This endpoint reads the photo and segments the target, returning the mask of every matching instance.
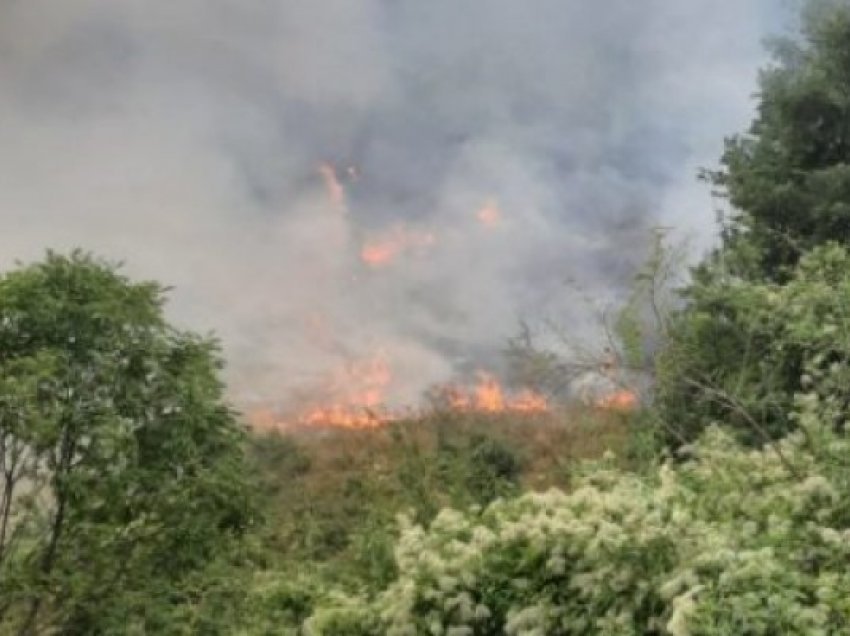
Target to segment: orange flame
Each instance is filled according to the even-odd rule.
[[[548,411],[550,407],[548,401],[545,396],[528,389],[524,389],[517,394],[510,402],[510,406],[512,410],[523,413],[539,413]]]
[[[368,242],[362,247],[360,255],[363,262],[370,267],[377,268],[385,266],[391,263],[401,254],[405,252],[423,252],[433,245],[436,241],[434,234],[429,232],[411,230],[401,226],[396,226],[386,233],[373,240]]]
[[[547,399],[543,395],[527,389],[514,393],[507,392],[493,375],[485,372],[479,372],[477,384],[470,388],[450,385],[442,389],[441,394],[450,408],[459,411],[475,411],[489,413],[515,412],[520,413],[540,413],[547,412],[550,408]]]
[[[490,412],[499,412],[505,410],[505,397],[501,387],[495,378],[487,374],[481,373],[479,376],[479,382],[475,389],[475,403],[479,410]]]
[[[370,359],[350,364],[325,389],[333,398],[328,404],[312,406],[294,418],[281,418],[268,409],[259,409],[250,414],[250,420],[253,426],[259,429],[286,429],[307,427],[362,428],[376,428],[411,415],[413,410],[390,409],[385,406],[385,393],[392,380],[391,369],[381,354]],[[547,397],[528,389],[513,392],[505,390],[493,375],[482,371],[477,373],[477,381],[470,386],[452,384],[439,388],[438,395],[448,408],[457,412],[498,414],[503,413],[513,413],[530,415],[546,413],[551,410]]]
[[[490,227],[495,226],[501,219],[501,211],[495,201],[492,201],[487,203],[476,212],[476,217],[482,225]]]
[[[325,162],[319,165],[318,170],[325,184],[325,188],[331,203],[335,208],[345,211],[346,207],[345,191],[344,187],[338,177],[336,169],[332,164]]]
[[[596,401],[595,405],[599,408],[617,412],[628,413],[636,410],[639,404],[639,397],[636,392],[628,389],[621,389],[601,398]]]
[[[327,388],[328,394],[337,396],[333,404],[315,407],[299,418],[300,424],[349,427],[354,428],[377,426],[386,422],[388,417],[383,411],[382,406],[385,400],[385,392],[392,379],[390,367],[385,357],[380,353],[371,358],[351,363],[342,370]]]
[[[390,367],[383,353],[379,352],[369,358],[351,361],[326,378],[321,387],[317,387],[314,391],[331,397],[324,404],[311,403],[298,415],[287,417],[268,409],[257,409],[249,414],[249,420],[254,427],[261,430],[280,429],[284,430],[311,427],[368,428],[380,426],[396,417],[384,407],[386,390],[392,379]]]
[[[331,405],[333,406],[316,408],[299,419],[298,423],[302,425],[325,427],[350,428],[373,428],[378,427],[388,422],[390,418],[380,412],[371,410],[365,407],[354,407],[346,405]]]

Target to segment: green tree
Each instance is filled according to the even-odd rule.
[[[850,4],[845,0],[811,1],[803,15],[801,38],[777,40],[774,44],[775,63],[761,73],[758,113],[748,133],[728,139],[721,169],[709,175],[721,192],[727,195],[735,211],[724,228],[723,247],[718,255],[737,276],[784,280],[804,252],[828,240],[850,243]]]
[[[806,357],[819,352],[830,364],[846,360],[849,352],[839,331],[845,326],[848,297],[845,281],[834,263],[848,264],[842,246],[850,245],[850,3],[845,0],[812,0],[805,7],[800,38],[778,40],[774,43],[775,63],[761,73],[758,113],[748,133],[728,140],[720,169],[709,177],[729,199],[734,211],[722,228],[722,243],[713,255],[694,270],[693,281],[685,291],[686,307],[674,317],[658,367],[657,403],[676,444],[692,440],[709,422],[726,421],[737,427],[746,441],[757,444],[772,440],[794,426],[787,413],[794,394],[804,389]],[[805,314],[806,302],[835,318],[822,324],[823,316]],[[830,338],[822,339],[821,326],[832,330]]]
[[[169,327],[163,317],[164,289],[155,283],[132,283],[113,266],[77,251],[68,256],[49,253],[45,261],[0,276],[0,554],[0,632],[20,635],[50,632],[73,634],[166,632],[170,608],[190,601],[180,591],[180,583],[207,564],[234,537],[245,531],[253,518],[243,462],[243,432],[222,398],[222,385],[217,376],[221,365],[215,341]]]

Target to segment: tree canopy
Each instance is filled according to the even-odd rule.
[[[809,2],[803,16],[800,37],[779,39],[773,43],[774,63],[762,72],[757,114],[748,132],[728,139],[719,170],[710,175],[714,182],[729,199],[733,212],[723,225],[720,247],[694,270],[693,282],[685,289],[686,307],[673,317],[668,338],[658,364],[657,401],[675,444],[692,441],[706,425],[722,420],[734,426],[748,443],[763,444],[794,428],[788,410],[795,394],[808,388],[805,379],[820,367],[845,363],[850,356],[843,332],[847,302],[847,248],[850,244],[850,2],[825,0]]]
[[[748,132],[728,139],[720,170],[712,174],[713,182],[728,196],[735,211],[724,229],[724,243],[720,254],[738,275],[783,279],[805,251],[827,241],[850,242],[850,6],[845,2],[812,2],[804,14],[801,38],[776,40],[773,45],[775,63],[761,73],[758,113]]]
[[[154,596],[179,604],[173,588],[188,574],[205,565],[229,537],[243,532],[253,519],[242,456],[242,431],[222,397],[216,341],[170,327],[163,317],[164,289],[155,283],[132,283],[113,266],[78,251],[68,256],[50,253],[44,261],[18,269],[0,277],[0,467],[3,476],[0,497],[0,625],[11,633],[28,634],[57,630],[65,634],[107,633],[110,625],[134,625],[152,631]]]

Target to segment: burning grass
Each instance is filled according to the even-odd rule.
[[[533,413],[441,410],[375,427],[360,428],[303,426],[284,433],[277,431],[256,434],[253,447],[275,518],[268,539],[275,552],[298,568],[323,571],[336,582],[350,580],[352,585],[385,583],[394,573],[392,550],[397,513],[409,512],[426,524],[442,508],[484,505],[496,497],[553,487],[568,488],[577,460],[598,458],[609,450],[624,458],[628,455],[631,414],[581,405]]]
[[[332,426],[321,427],[305,426],[292,429],[288,435],[312,459],[315,470],[329,477],[341,467],[347,467],[351,470],[370,470],[377,474],[392,469],[397,463],[397,453],[412,449],[427,454],[437,454],[441,444],[458,442],[478,436],[490,438],[506,445],[521,458],[523,466],[523,480],[527,485],[538,484],[545,488],[555,485],[564,485],[559,470],[576,460],[599,458],[607,449],[616,452],[624,449],[628,439],[628,415],[620,411],[577,405],[550,411],[538,412],[471,410],[456,410],[434,411],[425,415],[386,423],[382,426],[355,428]]]

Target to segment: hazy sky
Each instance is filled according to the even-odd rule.
[[[790,21],[782,0],[180,0],[0,0],[0,267],[36,258],[46,249],[79,246],[125,262],[128,273],[173,284],[171,316],[185,326],[218,332],[224,342],[236,398],[290,400],[293,391],[308,391],[342,366],[381,353],[394,369],[393,399],[412,402],[426,386],[483,363],[515,331],[518,318],[557,314],[582,330],[587,318],[563,282],[572,277],[604,302],[617,296],[644,252],[649,227],[673,225],[703,247],[711,242],[714,204],[695,176],[697,167],[716,163],[724,136],[743,129],[752,115],[756,70],[765,60],[760,40]],[[365,246],[393,261],[372,267],[360,259]],[[334,172],[345,201],[333,201],[325,186]]]

